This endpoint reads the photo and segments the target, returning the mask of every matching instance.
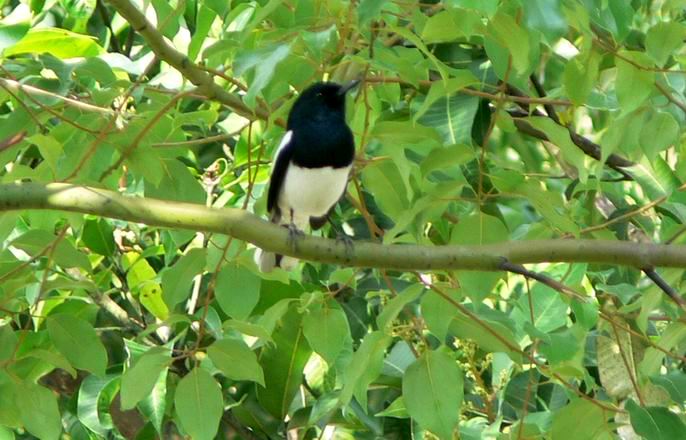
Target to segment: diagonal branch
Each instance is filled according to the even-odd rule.
[[[231,108],[237,113],[249,119],[269,119],[269,111],[259,108],[252,110],[242,102],[240,98],[229,93],[216,83],[211,75],[195,64],[184,54],[178,51],[166,41],[160,32],[148,21],[143,13],[129,0],[108,0],[117,11],[146,41],[158,58],[170,64],[192,83],[200,88],[209,99],[214,99]]]
[[[681,309],[686,311],[686,302],[676,290],[671,286],[652,268],[644,269],[643,268],[643,272],[668,296],[678,305],[682,308]]]
[[[157,226],[225,234],[251,243],[268,251],[308,260],[351,266],[405,270],[438,270],[457,269],[495,271],[502,270],[503,261],[519,264],[547,262],[589,262],[631,266],[640,269],[652,267],[673,267],[686,268],[686,245],[647,244],[622,241],[567,239],[504,242],[495,244],[462,246],[388,245],[364,241],[356,241],[352,253],[345,244],[335,240],[312,236],[298,238],[294,249],[289,243],[287,230],[238,208],[213,209],[202,205],[126,196],[107,190],[62,183],[17,182],[0,185],[0,210],[48,209],[83,213]]]

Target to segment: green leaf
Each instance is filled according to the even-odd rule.
[[[434,81],[424,101],[413,117],[415,123],[435,102],[441,98],[449,98],[460,90],[471,85],[479,84],[479,80],[468,70],[459,70],[454,73],[454,76],[444,81]]]
[[[497,218],[479,212],[468,217],[462,218],[458,224],[453,229],[450,240],[451,244],[470,245],[497,243],[507,241],[509,234],[505,225]]]
[[[245,96],[244,100],[250,107],[254,106],[257,95],[268,85],[272,78],[277,67],[282,61],[286,59],[291,51],[291,44],[278,44],[239,54],[234,61],[234,74],[241,76],[247,71],[254,68],[254,77],[250,83],[249,90]]]
[[[392,334],[391,327],[398,315],[406,305],[416,300],[424,291],[423,285],[419,284],[414,284],[405,289],[387,303],[377,318],[377,324],[379,329],[390,335]]]
[[[145,185],[145,196],[149,197],[193,203],[205,204],[206,193],[198,181],[191,173],[186,165],[175,159],[164,160],[162,167],[164,174],[162,179],[158,185],[148,184]]]
[[[201,440],[210,440],[214,439],[218,429],[224,406],[221,388],[214,378],[202,368],[197,367],[181,379],[177,386],[174,399],[176,413],[185,432],[194,439]]]
[[[567,23],[561,9],[561,2],[558,0],[528,0],[522,3],[524,11],[524,18],[527,28],[537,30],[541,32],[549,44],[553,44],[567,32]]]
[[[319,354],[330,366],[334,364],[338,356],[345,345],[351,338],[347,317],[335,301],[326,301],[322,306],[311,309],[303,318],[303,328],[304,334],[313,350]]]
[[[369,385],[376,379],[382,370],[385,351],[391,341],[391,337],[380,331],[375,331],[366,335],[358,349],[353,355],[351,362],[345,369],[343,379],[343,386],[340,396],[340,401],[342,405],[347,405],[354,395],[357,400],[365,410],[367,406],[367,393]]]
[[[42,440],[58,439],[62,430],[61,419],[56,397],[52,392],[44,387],[31,383],[22,383],[16,385],[15,390],[17,408],[19,409],[21,420],[26,430]]]
[[[167,383],[168,369],[163,369],[163,370],[153,387],[152,391],[142,400],[138,404],[137,406],[140,411],[154,426],[158,433],[162,434],[162,425],[166,417],[167,401]]]
[[[488,28],[489,35],[497,41],[501,45],[507,49],[512,57],[512,64],[515,70],[520,73],[525,73],[529,68],[529,57],[530,49],[529,38],[526,31],[521,27],[513,17],[502,12],[500,12],[489,21]]]
[[[440,135],[444,144],[470,144],[472,129],[479,102],[479,98],[472,96],[458,94],[451,96],[444,96],[435,101],[417,121],[427,127],[433,127]]]
[[[449,10],[445,10],[433,15],[429,18],[424,26],[421,37],[426,44],[441,43],[455,41],[463,35],[455,20],[455,14]]]
[[[582,183],[586,182],[588,175],[588,171],[585,164],[585,155],[580,148],[575,145],[572,140],[568,129],[559,125],[547,117],[530,117],[526,119],[533,127],[545,133],[549,140],[554,144],[559,147],[564,158],[572,165],[576,168],[579,174],[579,178]]]
[[[649,161],[653,161],[659,153],[677,143],[679,139],[680,129],[679,124],[671,114],[666,112],[658,112],[656,111],[651,113],[644,125],[640,135],[640,144]]]
[[[117,376],[111,375],[100,377],[90,375],[83,380],[79,389],[77,408],[77,415],[80,422],[89,429],[101,436],[105,436],[113,427],[109,409],[117,391],[119,379]]]
[[[72,314],[61,313],[49,316],[46,321],[48,332],[51,339],[57,348],[69,361],[76,368],[89,371],[99,376],[104,376],[107,365],[107,353],[104,346],[90,323]]]
[[[112,256],[115,248],[113,229],[111,225],[105,220],[101,218],[86,220],[82,235],[82,239],[85,245],[89,247],[94,252],[106,256]]]
[[[445,341],[452,320],[456,314],[453,306],[449,302],[434,291],[430,291],[423,296],[420,304],[422,315],[426,323],[429,330],[441,341]],[[462,297],[458,295],[455,289],[446,290],[446,294],[455,301],[460,301]]]
[[[515,337],[513,330],[508,326],[488,314],[488,310],[482,307],[479,314],[472,312],[478,319],[474,319],[456,308],[454,309],[454,318],[450,325],[450,332],[456,336],[461,338],[473,340],[483,350],[496,353],[501,352],[506,353],[515,362],[521,362],[521,354],[517,350],[519,346]],[[450,306],[446,301],[446,307]]]
[[[30,23],[26,22],[12,24],[0,25],[0,54],[5,49],[14,45],[24,37],[26,33],[30,30]]]
[[[51,28],[42,28],[34,27],[17,43],[5,49],[3,55],[7,57],[20,54],[31,53],[39,54],[43,53],[47,53],[59,58],[90,57],[96,56],[105,52],[103,48],[97,44],[96,40],[92,37],[71,32],[63,29]]]
[[[632,427],[637,434],[648,440],[669,440],[681,438],[686,438],[686,426],[676,413],[671,412],[668,408],[652,406],[644,407],[638,405],[631,399],[627,401],[626,408],[629,412]]]
[[[227,264],[221,270],[217,276],[217,280],[215,294],[217,301],[224,312],[232,318],[240,320],[244,320],[249,317],[251,313],[259,301],[261,284],[261,278],[249,270],[244,266],[240,266],[233,264]]]
[[[16,335],[11,326],[8,324],[0,327],[0,363],[9,359],[14,355],[17,345],[19,341]]]
[[[470,161],[475,159],[475,152],[473,148],[467,145],[460,144],[450,146],[434,148],[420,164],[421,173],[425,177],[433,171],[449,168],[459,165],[463,165]]]
[[[567,321],[567,313],[568,305],[560,298],[561,294],[547,286],[540,283],[535,283],[531,289],[530,296],[524,292],[517,302],[517,306],[512,312],[511,317],[518,322],[531,322],[531,316],[533,313],[534,319],[533,325],[541,332],[548,333],[565,325]],[[531,305],[533,311],[529,310]]]
[[[609,428],[606,413],[603,409],[596,405],[583,399],[575,399],[554,414],[550,434],[552,438],[568,438],[569,433],[574,433],[574,438],[580,440],[590,440],[602,438],[602,434],[607,433]]]
[[[195,60],[201,48],[207,37],[213,22],[218,15],[207,5],[199,4],[198,7],[195,31],[191,39],[188,50],[188,56],[190,60]]]
[[[624,59],[616,57],[617,72],[616,85],[616,89],[617,97],[622,108],[622,113],[626,114],[643,105],[654,89],[655,75],[653,71],[643,69],[642,67],[648,67],[652,64],[648,58],[644,53],[625,51],[619,53]]]
[[[21,356],[22,358],[27,357],[32,357],[48,363],[56,368],[61,368],[70,374],[73,378],[77,378],[77,372],[71,365],[64,356],[59,353],[53,352],[45,349],[35,348]],[[2,346],[2,338],[0,334],[0,346]],[[2,358],[0,355],[0,361]],[[11,348],[15,346],[10,346]]]
[[[414,363],[408,367],[403,378],[402,386],[403,398],[407,411],[421,426],[437,435],[441,438],[450,439],[460,417],[460,409],[463,399],[463,375],[455,360],[449,355],[441,351],[427,351]]]
[[[54,175],[57,175],[57,168],[58,160],[63,152],[63,146],[53,137],[38,133],[27,138],[26,141],[36,145],[39,150],[41,155],[48,164]]]
[[[389,1],[387,0],[361,0],[359,4],[356,9],[358,17],[358,21],[360,25],[364,25],[372,19],[377,17],[381,11],[382,7]]]
[[[401,396],[396,399],[384,410],[376,414],[375,413],[376,417],[383,417],[406,418],[411,417],[407,411],[403,396]]]
[[[171,309],[187,298],[190,292],[191,284],[195,275],[202,272],[205,266],[206,250],[204,249],[195,248],[190,250],[187,254],[183,255],[173,266],[166,269],[162,274],[162,288],[164,301]]]
[[[23,250],[32,256],[36,256],[42,253],[47,254],[50,246],[54,243],[57,237],[47,231],[38,229],[32,229],[22,235],[12,242],[12,245]],[[85,254],[79,251],[66,239],[61,239],[54,248],[52,255],[56,263],[63,267],[67,268],[80,267],[88,271],[91,269],[90,262]]]
[[[362,180],[365,186],[374,196],[374,198],[381,209],[385,214],[392,218],[398,218],[408,207],[409,203],[407,197],[408,192],[406,188],[399,170],[395,164],[389,160],[386,160],[367,165],[362,171]]]
[[[216,367],[220,369],[225,376],[233,380],[251,380],[265,387],[263,370],[258,362],[255,354],[242,340],[225,339],[214,342],[208,349],[208,355]]]
[[[122,375],[121,382],[121,408],[124,410],[132,409],[141,400],[151,393],[160,376],[167,368],[171,361],[168,347],[154,347],[140,357],[137,362]]]
[[[591,51],[586,54],[581,54],[568,61],[565,65],[563,80],[564,89],[572,102],[577,105],[585,105],[591,92],[596,84],[599,74],[599,69],[601,58],[599,53],[595,51]]]
[[[258,400],[265,409],[280,421],[287,415],[292,402],[302,382],[304,368],[312,352],[303,333],[301,322],[302,317],[297,311],[295,306],[291,305],[285,315],[281,318],[280,325],[272,335],[275,345],[265,347],[260,354],[259,361],[264,371],[265,388],[257,388]]]
[[[681,403],[686,402],[686,374],[674,371],[664,375],[658,375],[650,377],[650,380],[655,384],[660,386],[668,391],[673,401],[677,403]]]
[[[673,21],[661,22],[650,28],[647,33],[645,42],[647,54],[652,58],[659,67],[663,67],[672,55],[678,53],[680,48],[683,46],[686,35],[686,28],[680,23]]]

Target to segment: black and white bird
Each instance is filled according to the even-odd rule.
[[[344,194],[354,157],[354,138],[345,120],[345,109],[346,93],[360,81],[353,81],[345,85],[329,82],[316,83],[304,90],[296,100],[288,116],[287,130],[276,152],[269,185],[267,207],[272,222],[289,228],[291,234],[304,230],[308,225],[315,230],[320,228],[326,223],[330,211]],[[278,266],[286,270],[294,269],[298,259],[262,251],[260,248],[254,256],[261,271],[267,272]]]

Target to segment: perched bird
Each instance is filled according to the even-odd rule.
[[[304,90],[296,100],[288,116],[287,130],[276,152],[269,185],[267,207],[272,222],[289,228],[291,241],[309,225],[316,230],[323,226],[328,219],[328,214],[344,193],[354,157],[354,141],[352,133],[345,120],[345,107],[346,93],[360,81],[353,81],[345,85],[329,82],[316,83]],[[297,263],[297,259],[258,250],[254,256],[262,272],[267,272],[278,266],[290,271]]]

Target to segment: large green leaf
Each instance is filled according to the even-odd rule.
[[[106,349],[90,323],[74,315],[64,313],[49,316],[46,321],[48,332],[52,341],[60,352],[64,355],[75,368],[86,370],[100,376],[104,376],[108,361]]]
[[[261,278],[249,270],[244,266],[239,266],[232,264],[228,264],[222,268],[218,275],[215,290],[215,296],[220,306],[225,313],[235,319],[243,320],[249,317],[252,311],[259,301],[260,295]]]
[[[354,354],[350,363],[346,368],[343,379],[343,388],[340,395],[340,402],[345,405],[349,403],[353,395],[365,409],[367,405],[367,390],[370,383],[376,379],[381,371],[386,348],[391,341],[390,337],[382,332],[377,331],[367,334],[364,338],[360,346]]]
[[[162,286],[164,302],[171,308],[187,298],[190,293],[191,284],[195,276],[205,268],[206,249],[192,249],[185,255],[181,257],[178,262],[162,273]]]
[[[651,63],[645,53],[624,51],[620,53],[622,58],[616,57],[617,70],[616,93],[624,114],[631,112],[643,104],[650,95],[654,88],[655,76],[654,72],[643,67],[649,67]]]
[[[223,399],[221,389],[218,383],[207,371],[200,367],[196,367],[192,371],[182,378],[177,387],[174,398],[175,410],[184,429],[193,439],[204,440],[211,440],[215,438],[223,411]]]
[[[281,319],[280,325],[272,335],[275,344],[264,348],[259,357],[259,362],[264,372],[265,388],[258,387],[257,392],[258,399],[262,406],[266,409],[275,417],[280,420],[288,414],[291,404],[302,382],[304,367],[312,352],[303,333],[302,324],[302,317],[294,306],[290,306],[287,312]]]
[[[660,67],[664,66],[671,55],[679,51],[677,50],[683,46],[686,35],[686,28],[681,23],[673,22],[660,22],[648,30],[646,37],[646,49],[648,54],[655,62]]]
[[[326,301],[320,306],[310,309],[303,319],[303,328],[304,334],[313,350],[319,354],[329,365],[333,365],[346,344],[351,339],[350,330],[347,317],[338,304],[330,301]]]
[[[686,424],[680,419],[678,415],[672,412],[667,407],[642,407],[636,404],[633,400],[628,400],[626,407],[629,412],[632,425],[636,433],[648,440],[668,440],[686,437]]]
[[[408,367],[403,378],[403,399],[408,413],[423,427],[429,430],[443,439],[450,439],[460,417],[460,409],[463,398],[463,375],[455,360],[449,355],[441,351],[427,351],[413,364]]]
[[[8,56],[30,53],[40,54],[41,53],[47,53],[60,58],[91,57],[99,55],[105,52],[103,48],[97,44],[96,40],[90,36],[74,33],[63,29],[51,28],[40,28],[34,27],[19,41],[15,44],[4,49],[3,55]]]
[[[141,400],[151,393],[160,376],[168,366],[170,362],[169,350],[165,347],[154,347],[139,358],[137,362],[122,375],[121,382],[121,406],[124,411],[132,408]]]
[[[15,386],[16,405],[19,411],[22,423],[28,432],[43,440],[47,440],[58,439],[62,430],[60,413],[55,395],[45,387],[31,383],[20,383]]]

